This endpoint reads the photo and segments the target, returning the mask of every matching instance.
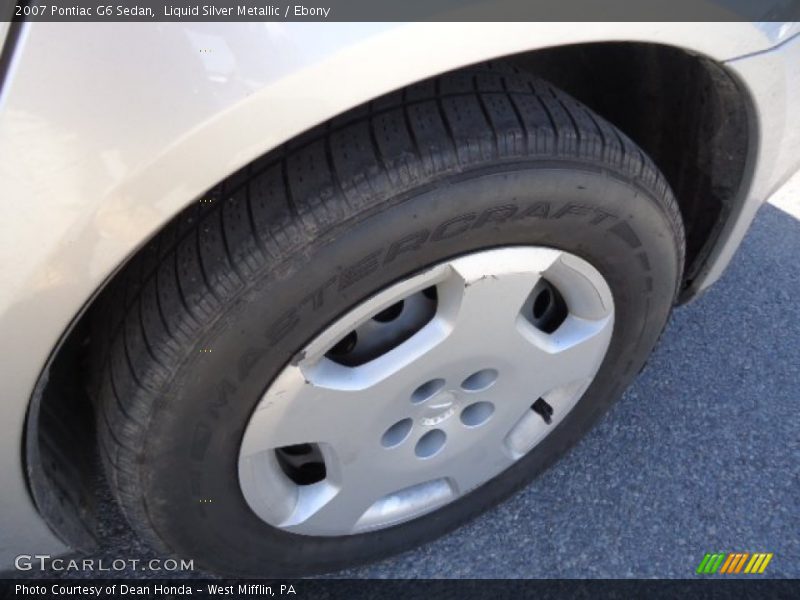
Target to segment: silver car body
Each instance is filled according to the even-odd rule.
[[[540,48],[597,41],[643,41],[678,47],[725,64],[749,93],[753,113],[748,182],[694,288],[699,292],[721,276],[759,207],[800,165],[800,26],[796,23],[742,23],[388,23],[156,23],[33,23],[14,29],[0,23],[0,40],[14,38],[0,96],[0,333],[4,351],[0,366],[0,565],[10,566],[16,553],[60,553],[67,549],[38,512],[26,483],[24,448],[25,420],[32,394],[48,360],[65,333],[104,282],[164,223],[220,180],[271,149],[332,116],[399,87],[468,64]]]

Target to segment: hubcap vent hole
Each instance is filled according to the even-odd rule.
[[[494,384],[498,376],[498,371],[494,369],[484,369],[474,373],[465,379],[461,384],[461,388],[466,391],[475,392],[485,390]]]
[[[358,337],[356,332],[352,331],[334,346],[329,352],[329,356],[336,357],[341,357],[346,355],[354,349],[357,343]]]
[[[542,398],[538,398],[531,407],[531,409],[540,416],[545,423],[549,425],[552,421],[553,410],[552,406],[548,403]]]
[[[523,310],[524,317],[538,329],[549,334],[555,332],[566,319],[568,315],[568,309],[565,301],[559,291],[548,280],[542,279],[536,285]]]
[[[374,320],[382,323],[386,323],[395,320],[402,313],[404,305],[404,301],[402,300],[385,309],[373,317]]]
[[[318,445],[304,443],[275,449],[275,454],[281,469],[287,477],[297,485],[302,486],[314,484],[325,479],[327,474],[324,459]]]
[[[286,446],[279,449],[285,454],[291,456],[302,456],[311,454],[313,451],[313,446],[310,444],[298,444],[296,445]]]
[[[350,367],[360,366],[378,358],[399,346],[425,327],[436,315],[438,301],[435,287],[430,287],[400,299],[390,306],[378,312],[356,327],[326,353],[327,358],[343,366]]]
[[[552,303],[552,296],[549,289],[543,289],[535,298],[533,306],[533,313],[534,319],[541,319]]]
[[[445,432],[439,429],[434,429],[424,434],[418,441],[415,447],[415,452],[416,456],[423,459],[432,457],[440,451],[444,446],[446,442],[446,436]]]

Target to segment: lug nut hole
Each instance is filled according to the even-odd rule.
[[[426,401],[438,393],[445,385],[445,379],[437,378],[424,383],[414,390],[410,397],[412,404],[418,404]]]
[[[498,376],[498,371],[494,369],[484,369],[474,373],[465,379],[461,384],[461,388],[466,391],[475,392],[485,390],[494,384]]]
[[[494,412],[494,405],[490,402],[476,402],[464,408],[461,414],[460,418],[463,424],[468,427],[477,427],[487,422]]]
[[[413,422],[411,418],[406,418],[399,421],[387,429],[381,439],[381,444],[386,448],[396,447],[406,439],[412,428]]]
[[[417,457],[425,459],[433,456],[439,452],[444,446],[446,442],[446,435],[444,431],[438,429],[434,429],[424,434],[418,441],[415,447],[415,453]]]

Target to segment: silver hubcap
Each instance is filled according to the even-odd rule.
[[[553,249],[538,247],[512,247],[478,252],[445,262],[387,289],[359,305],[319,335],[275,379],[256,408],[245,431],[238,462],[240,485],[248,504],[259,517],[273,526],[304,535],[345,535],[394,525],[439,508],[495,477],[535,447],[569,413],[593,379],[607,351],[613,330],[614,310],[610,288],[597,270],[579,257]]]

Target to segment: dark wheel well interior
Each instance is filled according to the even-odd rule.
[[[683,288],[688,289],[705,261],[731,211],[742,187],[749,147],[748,124],[748,101],[745,93],[725,69],[712,60],[671,47],[637,43],[603,43],[553,48],[512,58],[519,67],[529,70],[550,81],[606,118],[633,139],[654,161],[668,180],[679,203],[687,237],[686,259]]]
[[[547,79],[612,122],[647,152],[667,178],[679,202],[687,236],[684,290],[689,290],[728,218],[736,212],[740,191],[744,188],[751,142],[748,136],[749,100],[745,92],[722,66],[707,58],[670,47],[640,43],[595,43],[540,50],[507,58],[513,65]],[[85,366],[85,351],[91,342],[89,325],[95,304],[91,301],[53,353],[34,391],[26,425],[25,459],[31,492],[41,513],[56,532],[71,546],[86,550],[96,543],[98,488],[103,479],[95,455],[93,413],[86,389],[89,375]]]

